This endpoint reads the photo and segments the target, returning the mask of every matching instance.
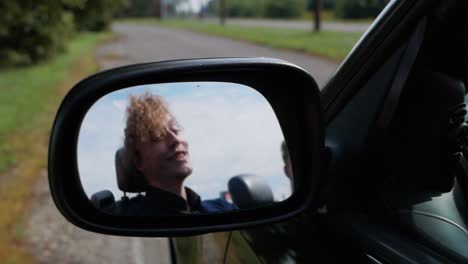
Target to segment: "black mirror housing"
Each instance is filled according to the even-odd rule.
[[[317,189],[322,182],[321,162],[324,145],[322,114],[319,89],[314,79],[304,70],[288,62],[270,58],[216,58],[172,61],[131,65],[98,73],[83,80],[74,86],[64,99],[58,111],[53,127],[50,140],[48,166],[49,182],[54,202],[61,213],[72,223],[86,230],[106,234],[130,236],[182,236],[237,229],[283,220],[298,214],[309,208],[318,207]],[[201,81],[238,83],[251,87],[261,93],[270,104],[277,117],[287,143],[294,173],[294,194],[284,201],[259,208],[208,214],[179,215],[154,217],[122,216],[111,215],[97,209],[86,195],[80,181],[77,158],[77,144],[81,124],[87,112],[96,101],[108,93],[128,87],[153,83],[188,82],[203,82]]]

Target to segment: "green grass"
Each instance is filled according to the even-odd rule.
[[[61,100],[70,87],[82,78],[94,72],[98,69],[92,53],[93,48],[107,35],[99,34],[81,34],[71,41],[67,52],[43,64],[22,68],[0,69],[0,198],[0,259],[2,263],[36,263],[35,259],[30,253],[24,242],[25,225],[30,204],[32,189],[47,165],[47,148],[50,129],[56,112]]]
[[[99,38],[98,34],[84,34],[71,41],[67,53],[57,56],[50,61],[35,66],[20,68],[0,69],[0,172],[6,167],[16,160],[12,153],[7,153],[11,147],[8,141],[8,136],[13,134],[19,131],[32,130],[36,129],[34,122],[37,117],[47,111],[56,96],[55,90],[60,82],[64,81],[67,77],[74,63],[87,52],[90,48],[95,46]]]
[[[343,60],[363,33],[338,32],[332,31],[324,31],[317,33],[311,31],[295,29],[283,29],[259,27],[251,27],[232,25],[222,26],[218,24],[193,20],[166,20],[161,22],[156,19],[126,19],[121,22],[178,28],[207,34],[248,41],[276,48],[288,49],[303,52],[328,58],[339,61]]]
[[[348,19],[350,18],[346,19],[336,17],[333,11],[326,10],[322,10],[322,21],[325,22],[333,22],[350,23],[354,23],[358,24],[360,23],[364,24],[368,24],[372,23],[375,19],[375,17],[364,18]],[[302,15],[299,19],[299,20],[308,21],[313,21],[313,20],[315,16],[313,12],[307,11],[302,14]]]

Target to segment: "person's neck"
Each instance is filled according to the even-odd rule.
[[[173,193],[181,197],[185,200],[187,200],[186,192],[183,183],[169,184],[162,184],[158,182],[153,182],[149,184],[151,185],[150,186],[158,188],[163,190],[169,192]]]

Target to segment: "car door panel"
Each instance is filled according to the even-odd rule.
[[[224,263],[226,248],[229,237],[229,232],[220,232],[218,233],[210,233],[202,235],[171,238],[174,252],[174,257],[173,262],[178,263]]]

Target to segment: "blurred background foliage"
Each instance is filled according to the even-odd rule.
[[[75,8],[72,10],[74,17],[77,30],[82,31],[102,31],[108,29],[109,26],[116,11],[128,5],[127,0],[74,0],[77,1],[82,1],[85,3],[79,8]]]
[[[314,10],[315,0],[226,0],[227,4],[227,12],[229,17],[258,18],[283,18],[287,19],[294,18],[299,18],[304,16],[304,12],[310,12]],[[341,19],[350,19],[375,18],[390,0],[321,0],[323,9],[334,13],[335,17]],[[211,0],[206,7],[204,11],[210,14],[218,14],[219,10],[220,0]]]
[[[390,0],[335,0],[333,4],[333,9],[336,17],[344,19],[374,18],[378,15],[387,4]]]
[[[115,11],[120,8],[126,5],[126,0],[50,0],[46,1],[28,0],[18,0],[14,1],[0,1],[0,52],[0,67],[33,64],[49,58],[58,53],[63,52],[68,41],[76,31],[96,31],[105,30],[109,25]]]
[[[66,43],[76,32],[85,31],[99,31],[106,30],[114,17],[156,17],[161,18],[172,15],[181,15],[185,12],[176,9],[182,4],[190,5],[194,0],[50,0],[46,1],[28,0],[19,0],[15,1],[0,1],[0,63],[0,67],[8,66],[29,65],[49,58],[65,49]],[[234,18],[262,18],[299,19],[310,18],[314,10],[315,0],[225,0],[226,4],[227,16]],[[321,0],[322,6],[327,15],[327,19],[351,19],[374,18],[390,0]],[[204,0],[199,16],[217,16],[220,11],[220,0]],[[164,4],[164,10],[160,7]]]
[[[305,9],[306,5],[306,0],[268,0],[265,4],[265,17],[274,18],[291,18],[300,17]]]

